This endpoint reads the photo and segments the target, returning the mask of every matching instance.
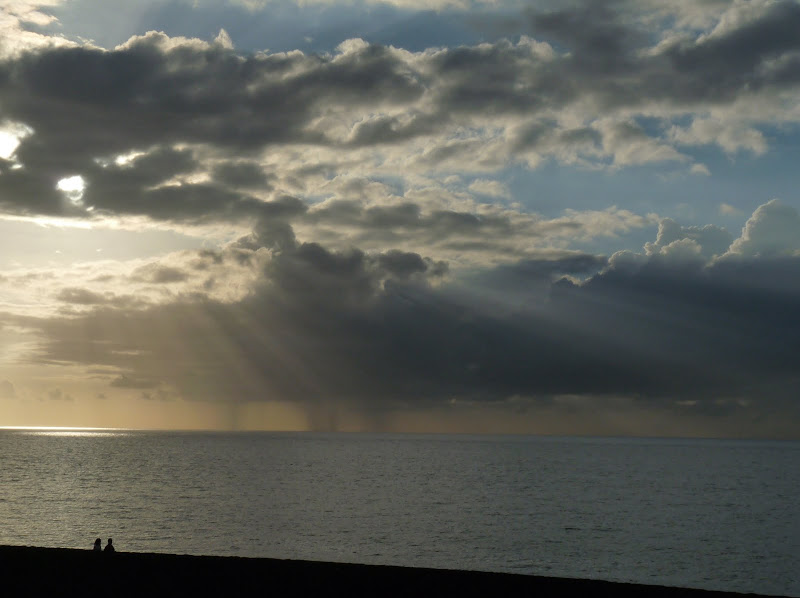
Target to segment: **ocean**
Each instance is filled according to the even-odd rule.
[[[5,430],[0,430],[0,544],[91,548],[96,537],[113,537],[117,550],[126,551],[280,558],[478,570],[643,583],[800,597],[800,513],[796,507],[800,480],[800,442],[502,436],[169,432],[106,430]]]

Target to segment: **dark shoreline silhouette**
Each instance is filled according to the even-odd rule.
[[[117,596],[179,596],[232,595],[246,592],[258,595],[369,596],[526,596],[538,598],[572,596],[610,596],[614,598],[641,596],[696,598],[742,597],[758,595],[599,581],[481,572],[271,559],[116,552],[112,559],[88,550],[8,546],[0,546],[0,587],[5,595],[85,596],[98,594]]]

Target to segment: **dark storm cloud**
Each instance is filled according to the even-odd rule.
[[[268,204],[255,225],[251,234],[241,238],[234,244],[233,249],[240,248],[246,250],[254,251],[262,247],[278,250],[291,249],[296,248],[296,239],[293,228],[289,222],[291,218],[305,213],[307,209],[306,205],[299,199],[289,196],[283,196]]]
[[[174,177],[191,173],[199,166],[191,151],[157,146],[143,155],[133,158],[127,163],[99,163],[94,161],[82,168],[82,175],[87,184],[81,202],[104,212],[147,215],[156,219],[199,219],[205,216],[224,216],[226,211],[232,211],[236,205],[239,209],[247,203],[253,204],[254,200],[229,189],[211,184],[177,185],[163,185]]]
[[[160,220],[196,221],[271,218],[288,218],[303,212],[306,207],[296,198],[279,197],[271,201],[264,201],[236,190],[235,187],[259,187],[261,191],[268,191],[267,176],[252,164],[221,164],[214,170],[215,182],[184,184],[169,184],[174,177],[194,172],[199,166],[191,151],[157,147],[124,163],[91,162],[83,171],[86,187],[79,205],[71,205],[75,212],[85,205],[102,212],[148,216]],[[68,201],[60,194],[56,194],[51,212],[58,212]]]
[[[349,54],[327,57],[296,54],[241,57],[217,44],[176,44],[161,34],[151,33],[111,52],[85,47],[43,49],[0,63],[0,101],[4,118],[24,123],[35,132],[21,142],[15,157],[25,168],[8,172],[0,178],[0,200],[8,211],[71,213],[80,211],[53,188],[56,180],[79,173],[88,181],[85,203],[99,207],[117,206],[122,211],[179,219],[184,209],[193,217],[204,211],[221,212],[241,198],[229,186],[268,188],[265,177],[243,163],[218,165],[214,173],[221,184],[185,185],[185,189],[144,188],[199,167],[190,151],[170,149],[177,143],[206,144],[243,154],[279,143],[327,143],[324,135],[307,127],[327,103],[352,106],[414,102],[423,89],[403,63],[386,48],[368,45]],[[133,151],[147,152],[131,165],[101,164],[96,161]]]
[[[16,169],[3,174],[0,178],[0,206],[5,213],[17,213],[26,215],[53,214],[73,215],[79,217],[85,215],[85,211],[68,201],[56,188],[56,181],[66,175],[62,172],[55,174],[49,172],[44,176],[39,172],[22,169]]]
[[[82,166],[85,159],[176,141],[216,144],[245,150],[281,142],[321,142],[321,137],[303,132],[315,105],[326,101],[369,102],[382,101],[408,101],[420,95],[419,85],[398,70],[399,63],[379,46],[365,48],[354,57],[335,60],[299,55],[272,55],[243,58],[217,45],[168,47],[170,42],[165,36],[153,33],[111,52],[82,48],[51,49],[29,54],[1,66],[0,85],[5,115],[29,124],[36,132],[36,138],[24,143],[18,152],[21,162],[33,167],[57,155],[66,169]],[[46,149],[49,155],[39,156]]]
[[[718,71],[723,77],[735,74],[734,69],[748,74],[766,59],[774,59],[786,53],[796,51],[800,46],[797,36],[797,29],[800,24],[800,6],[795,2],[785,0],[771,4],[761,17],[723,34],[706,40],[700,44],[685,45],[681,44],[671,48],[668,54],[676,68],[681,72],[694,72],[701,70],[708,74],[711,70]],[[797,81],[796,75],[788,78],[786,83],[793,83]]]
[[[714,401],[751,400],[762,409],[791,407],[800,383],[795,363],[799,348],[800,257],[727,257],[708,264],[657,255],[626,267],[605,266],[604,258],[578,255],[506,266],[463,283],[431,284],[439,277],[438,266],[416,254],[392,252],[372,256],[357,250],[334,252],[311,242],[276,251],[264,270],[263,281],[250,296],[227,304],[202,299],[136,311],[101,309],[77,318],[41,320],[37,323],[48,339],[37,359],[44,362],[76,362],[94,366],[115,366],[133,379],[152,380],[175,388],[186,398],[217,400],[287,399],[303,403],[330,400],[354,401],[374,408],[400,403],[431,404],[454,398],[493,402],[516,396],[546,398],[559,395],[624,396],[663,406],[678,400],[695,400],[698,409],[716,409]],[[485,299],[487,290],[512,299],[505,303]],[[580,286],[562,277],[568,274],[587,279]]]
[[[564,45],[572,53],[558,61],[564,77],[583,76],[584,84],[574,90],[580,93],[594,92],[610,106],[630,106],[652,101],[729,103],[744,93],[770,87],[778,89],[797,84],[800,72],[785,63],[778,76],[774,61],[781,57],[791,58],[800,48],[800,41],[795,34],[800,24],[800,7],[794,1],[770,3],[754,18],[716,34],[697,38],[677,36],[657,52],[642,55],[641,51],[655,45],[656,37],[630,18],[631,2],[582,3],[563,10],[533,15],[531,21],[535,35]]]
[[[543,61],[527,46],[514,44],[504,40],[491,45],[457,48],[441,52],[435,56],[433,63],[440,81],[435,90],[439,110],[442,114],[480,112],[492,114],[535,114],[543,110],[574,99],[576,93],[572,88],[574,84],[547,63]]]
[[[620,13],[622,3],[601,1],[584,3],[562,10],[532,15],[533,30],[537,33],[544,34],[560,46],[572,52],[572,56],[566,61],[571,67],[587,76],[593,77],[627,73],[634,66],[633,53],[649,41],[645,33],[625,23]]]
[[[97,365],[116,366],[129,371],[129,377],[160,380],[177,386],[181,391],[196,398],[234,400],[241,398],[257,399],[281,396],[295,401],[324,396],[362,398],[366,388],[357,374],[362,366],[354,361],[363,360],[368,385],[375,382],[369,368],[379,366],[376,356],[369,357],[375,343],[368,342],[370,325],[378,314],[368,308],[382,302],[383,287],[395,279],[412,281],[411,286],[424,285],[425,275],[440,277],[442,266],[416,255],[397,252],[371,257],[359,251],[330,252],[315,244],[302,244],[278,254],[267,266],[265,284],[257,294],[239,303],[226,305],[207,301],[166,306],[152,310],[126,313],[103,309],[89,317],[52,321],[45,328],[57,338],[42,357],[46,363],[62,357],[84,359]],[[241,375],[231,376],[231,367],[237,368]],[[345,349],[338,357],[337,345]],[[181,354],[179,362],[172,357]]]
[[[391,250],[378,256],[378,265],[391,276],[400,280],[406,280],[416,274],[421,274],[427,272],[434,276],[442,276],[447,273],[448,269],[447,263],[442,261],[434,262],[429,259],[425,259],[415,253],[404,252],[396,250]]]
[[[256,163],[250,162],[226,162],[216,166],[213,171],[213,178],[225,184],[237,187],[255,187],[265,190],[272,190],[268,180],[275,179],[274,175],[269,175],[265,173],[262,167]]]
[[[610,270],[591,279],[581,287],[566,282],[556,286],[551,298],[554,314],[586,332],[599,347],[628,358],[620,360],[629,377],[613,381],[618,391],[630,384],[629,392],[648,395],[696,397],[773,395],[783,399],[793,396],[800,380],[792,363],[800,348],[796,332],[800,327],[800,319],[792,306],[799,299],[797,284],[778,282],[782,276],[800,274],[800,262],[797,258],[725,260],[706,267],[696,262],[667,261],[661,258],[653,258],[638,270]],[[773,281],[768,285],[758,284],[764,279]]]
[[[653,102],[665,102],[690,110],[708,103],[727,104],[747,93],[767,89],[776,90],[796,85],[800,76],[795,54],[800,48],[800,41],[794,33],[800,26],[800,5],[788,1],[771,4],[752,20],[705,38],[676,36],[651,52],[658,40],[657,34],[636,21],[635,2],[583,2],[550,12],[530,12],[531,31],[537,39],[551,42],[558,53],[547,59],[525,45],[499,41],[490,45],[456,48],[438,54],[435,61],[439,82],[435,89],[441,111],[534,114],[593,97],[607,110],[622,107],[645,107]]]
[[[125,192],[127,188],[138,189],[147,186],[153,186],[163,182],[177,175],[191,173],[199,166],[190,150],[176,150],[172,148],[161,146],[155,146],[142,155],[131,158],[127,163],[97,164],[89,176],[92,183],[102,188],[102,193],[118,195]]]

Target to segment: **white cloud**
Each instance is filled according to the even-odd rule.
[[[706,225],[702,227],[692,226],[685,227],[668,218],[660,221],[656,241],[645,244],[644,248],[647,255],[664,255],[668,254],[689,256],[694,253],[701,254],[708,259],[714,256],[721,255],[727,251],[731,244],[733,237],[727,230],[713,225]]]
[[[640,253],[635,252],[628,250],[623,250],[614,253],[609,259],[608,263],[608,267],[613,270],[629,273],[637,271],[646,263],[648,258]]]
[[[564,211],[564,216],[551,222],[580,224],[580,230],[573,231],[574,237],[586,240],[598,237],[615,237],[633,230],[655,225],[659,218],[654,214],[640,215],[628,210],[612,206],[603,210],[579,210],[568,209]]]
[[[25,51],[45,46],[64,46],[73,44],[65,39],[57,36],[48,36],[29,31],[22,23],[28,23],[43,27],[54,22],[56,18],[40,10],[61,5],[64,0],[5,0],[0,9],[0,58],[7,58],[14,57]]]
[[[214,41],[214,43],[224,48],[229,50],[233,50],[234,46],[232,41],[228,33],[224,29],[220,29],[220,30]]]
[[[794,207],[785,204],[777,199],[773,199],[758,208],[746,223],[739,238],[734,241],[730,248],[729,254],[744,256],[768,256],[794,254],[800,252],[800,215]]]
[[[344,55],[349,54],[363,50],[369,47],[369,44],[364,40],[360,38],[352,38],[342,42],[336,47],[337,52]]]
[[[511,195],[510,191],[507,185],[499,181],[484,179],[477,179],[469,185],[469,190],[474,193],[491,197],[500,198],[509,198]]]
[[[719,212],[726,216],[733,216],[741,214],[741,210],[727,203],[722,202],[719,207]]]
[[[9,160],[13,158],[17,148],[22,140],[31,135],[34,131],[29,127],[22,123],[10,121],[3,121],[0,125],[0,159]]]
[[[73,176],[62,178],[57,183],[56,188],[63,192],[72,202],[76,204],[80,203],[82,197],[86,186],[84,179],[79,175],[73,175]]]
[[[698,242],[692,239],[681,239],[672,242],[660,248],[660,255],[667,258],[683,262],[690,261],[703,261],[701,256],[702,248]]]
[[[671,145],[649,135],[637,125],[629,121],[621,121],[608,118],[599,120],[597,125],[603,134],[603,148],[606,154],[612,157],[614,167],[621,167],[672,161],[685,162],[689,157],[679,152]]]
[[[732,154],[742,150],[758,155],[765,153],[767,149],[767,142],[762,133],[751,126],[734,120],[724,120],[720,118],[695,118],[688,128],[673,127],[670,133],[671,139],[676,143],[683,145],[699,145],[716,144],[726,152]]]

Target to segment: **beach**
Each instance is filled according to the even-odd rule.
[[[74,549],[9,546],[0,546],[0,568],[6,595],[90,596],[95,595],[124,596],[165,596],[244,595],[274,593],[284,596],[321,595],[374,596],[571,596],[612,596],[616,598],[636,596],[716,598],[755,595],[669,587],[499,573],[272,559],[116,552],[112,554]]]

